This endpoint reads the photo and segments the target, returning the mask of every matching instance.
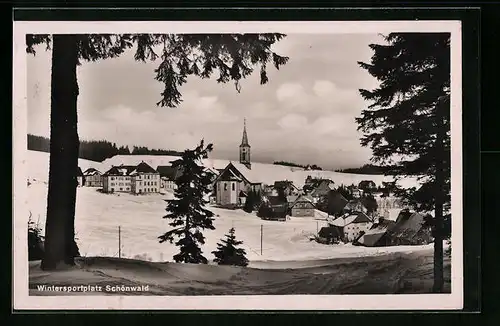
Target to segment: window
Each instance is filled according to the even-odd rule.
[[[232,183],[232,191],[235,191],[235,183]]]
[[[227,183],[224,183],[224,191],[227,191]]]
[[[126,189],[128,192],[130,190],[128,186]]]
[[[120,191],[124,191],[123,190],[120,186]]]
[[[142,193],[142,191],[143,190],[139,189],[139,193]]]

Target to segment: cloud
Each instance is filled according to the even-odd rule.
[[[273,160],[290,160],[299,163],[313,163],[332,168],[354,166],[366,163],[370,156],[369,150],[360,146],[355,118],[366,105],[357,89],[374,87],[376,80],[358,66],[357,61],[369,61],[372,52],[368,45],[378,40],[377,35],[289,35],[275,46],[276,52],[290,57],[290,61],[278,71],[272,67],[268,68],[269,83],[260,86],[258,72],[241,82],[243,87],[240,93],[236,92],[233,83],[221,84],[212,79],[188,78],[188,82],[180,88],[183,102],[177,108],[157,107],[164,86],[154,79],[154,70],[158,63],[139,63],[134,61],[132,52],[119,58],[88,63],[78,67],[78,78],[80,93],[78,98],[79,132],[81,139],[104,139],[121,144],[180,150],[196,145],[201,138],[214,143],[214,157],[237,159],[244,117],[246,118],[253,159],[269,162]],[[49,136],[50,90],[50,52],[42,52],[28,58],[28,92],[29,132]]]
[[[288,130],[299,130],[305,127],[308,123],[307,118],[302,115],[291,113],[293,114],[288,114],[279,120],[277,124],[283,129]]]

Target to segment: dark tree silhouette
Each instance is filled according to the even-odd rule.
[[[180,248],[180,252],[173,257],[176,262],[193,263],[201,263],[206,264],[207,260],[202,254],[199,244],[205,243],[202,231],[206,229],[213,230],[213,213],[204,207],[209,201],[204,198],[211,192],[209,187],[212,182],[212,178],[210,174],[206,172],[204,166],[199,162],[203,159],[208,157],[208,153],[212,151],[212,143],[205,147],[203,141],[193,150],[186,150],[182,155],[181,159],[172,162],[173,169],[180,169],[184,172],[176,180],[177,189],[174,192],[176,199],[168,201],[167,210],[168,214],[163,217],[173,221],[168,224],[174,228],[159,237],[161,243],[168,241],[173,244],[174,238],[181,238],[174,244]]]
[[[220,243],[217,244],[217,250],[212,252],[216,258],[213,260],[219,265],[247,266],[249,262],[246,256],[246,251],[242,248],[236,248],[244,242],[236,240],[235,233],[235,229],[231,228],[228,235],[227,233],[224,240],[223,238]]]
[[[120,35],[98,34],[67,35],[26,35],[26,51],[35,55],[35,46],[41,44],[52,46],[51,111],[50,160],[48,199],[46,223],[46,251],[41,265],[43,269],[55,269],[59,263],[73,264],[78,251],[74,237],[74,216],[77,184],[76,177],[79,142],[77,130],[77,108],[78,88],[76,68],[82,61],[94,61],[116,57],[135,45],[135,59],[142,62],[160,60],[156,71],[156,79],[165,85],[158,106],[176,107],[182,100],[179,88],[186,83],[188,75],[203,78],[211,78],[216,71],[220,74],[216,80],[220,83],[234,82],[237,92],[241,90],[240,81],[259,69],[261,85],[268,82],[267,69],[268,65],[274,65],[277,70],[288,61],[287,57],[280,56],[271,50],[271,46],[286,35],[280,34],[125,34]]]
[[[444,283],[443,274],[443,238],[448,237],[443,226],[444,214],[449,209],[450,197],[450,33],[392,33],[385,37],[387,44],[375,44],[369,45],[374,52],[370,63],[358,63],[363,68],[380,81],[379,87],[373,90],[360,90],[361,96],[372,103],[356,120],[364,135],[360,142],[364,146],[370,146],[373,152],[373,161],[383,164],[387,174],[398,176],[418,176],[422,184],[421,188],[401,189],[396,193],[416,209],[425,211],[434,210],[435,216],[432,220],[434,239],[434,292],[442,292]],[[391,161],[396,155],[400,158],[395,163]]]

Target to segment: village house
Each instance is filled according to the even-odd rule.
[[[286,221],[286,218],[288,210],[288,203],[278,196],[262,196],[261,203],[259,208],[257,214],[260,218],[267,220],[273,220]]]
[[[419,245],[431,243],[433,240],[429,229],[424,226],[424,217],[421,213],[413,212],[407,209],[403,209],[400,213],[396,221],[382,219],[363,235],[358,239],[358,244],[371,247],[383,246],[406,245]]]
[[[341,227],[333,226],[329,226],[325,227],[322,227],[318,233],[316,240],[318,243],[327,244],[335,244],[340,242],[344,238],[342,229]]]
[[[77,185],[78,187],[82,187],[84,183],[84,176],[80,167],[77,167]]]
[[[369,212],[367,208],[364,204],[361,198],[354,198],[348,202],[341,211],[344,213],[361,212],[365,214]]]
[[[292,181],[285,180],[283,181],[275,181],[274,184],[273,189],[278,193],[281,189],[285,195],[285,196],[298,195],[300,192],[298,188],[294,185]]]
[[[383,240],[388,239],[383,236],[395,226],[396,222],[391,220],[386,220],[382,218],[378,220],[378,222],[373,224],[372,227],[363,234],[357,240],[355,244],[370,247],[377,247],[387,245]]]
[[[118,166],[114,166],[103,175],[103,188],[104,192],[112,193],[115,192],[127,192],[135,194],[160,193],[160,174],[148,164],[143,161],[136,166],[129,166],[122,165]]]
[[[180,175],[179,170],[172,166],[157,166],[157,170],[160,175],[160,189],[168,190],[172,191],[176,189],[177,189],[176,183],[175,182],[179,175]]]
[[[291,215],[291,216],[296,217],[314,217],[315,215],[315,206],[311,197],[307,195],[300,195],[293,203],[289,204]]]
[[[261,192],[262,188],[262,182],[258,180],[258,177],[252,173],[250,157],[250,146],[248,142],[248,138],[246,128],[246,121],[243,130],[243,135],[241,145],[239,146],[240,156],[240,163],[231,162],[215,177],[214,182],[215,200],[217,205],[229,207],[240,206],[244,204],[249,191]]]
[[[88,168],[83,174],[85,180],[84,185],[88,187],[102,187],[103,185],[103,177],[101,173],[101,172],[94,168]]]
[[[343,233],[345,242],[352,242],[358,238],[359,238],[360,234],[364,233],[370,229],[373,224],[372,220],[363,212],[356,212],[346,214],[337,218],[331,222],[329,222],[330,226],[334,226],[342,228]]]
[[[319,179],[309,188],[311,189],[307,194],[311,196],[313,200],[313,203],[317,203],[322,199],[327,196],[330,191],[334,189],[334,183],[332,180],[326,179]]]

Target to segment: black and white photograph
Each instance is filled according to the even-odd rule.
[[[13,109],[14,201],[14,305],[20,309],[213,309],[315,310],[456,309],[463,307],[461,59],[460,21],[224,22],[14,22],[14,105]]]

